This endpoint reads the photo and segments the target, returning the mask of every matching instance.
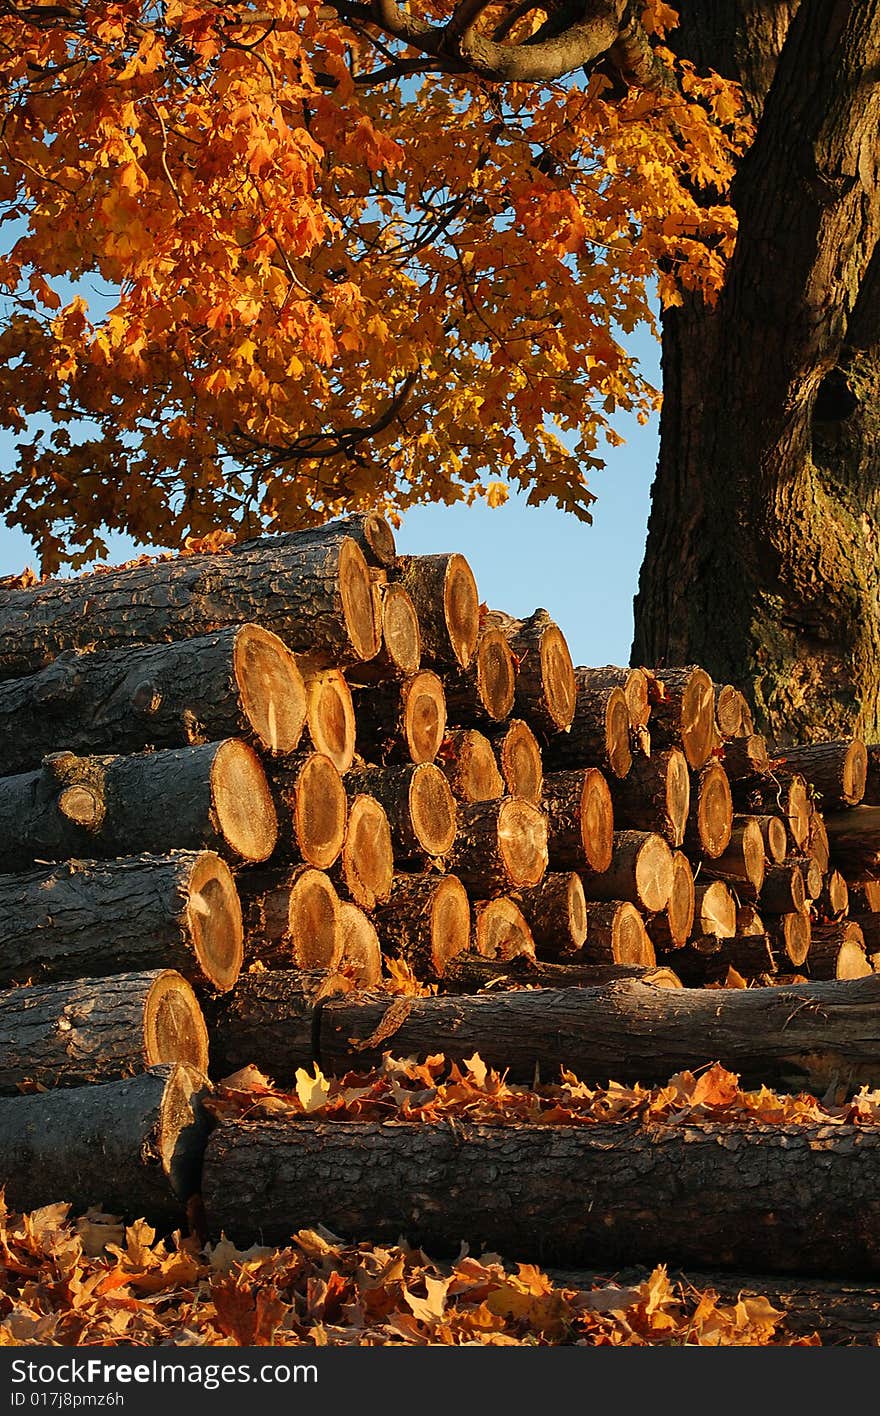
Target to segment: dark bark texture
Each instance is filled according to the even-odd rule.
[[[830,4],[825,0],[720,0],[714,5],[686,4],[672,42],[683,56],[742,82],[758,129],[733,186],[740,231],[722,295],[711,310],[685,293],[683,306],[664,315],[661,448],[635,620],[633,663],[703,663],[718,681],[748,690],[759,725],[778,744],[859,733],[871,742],[880,734],[880,563],[877,553],[880,495],[876,466],[880,442],[880,187],[878,180],[880,5],[877,0]]]

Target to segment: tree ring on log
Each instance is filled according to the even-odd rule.
[[[304,860],[319,870],[325,870],[336,861],[342,851],[347,821],[348,805],[345,789],[339,772],[329,755],[315,752],[308,757],[296,779],[294,810],[294,828],[297,843]]]
[[[508,729],[501,742],[499,755],[502,773],[509,793],[527,800],[536,805],[541,803],[543,784],[543,770],[540,746],[533,732],[525,721],[516,719],[510,722]]]
[[[239,739],[228,739],[220,744],[211,764],[210,774],[211,794],[220,832],[230,849],[246,861],[257,862],[268,859],[277,843],[278,825],[270,788],[260,761],[253,749]]]
[[[288,917],[292,951],[297,966],[304,969],[328,969],[338,967],[342,953],[342,933],[340,923],[340,901],[331,880],[320,870],[308,867],[299,872],[289,890]]]
[[[680,719],[682,746],[691,768],[701,767],[710,756],[715,740],[715,686],[708,673],[697,666],[691,672],[682,694]]]
[[[455,958],[468,950],[471,930],[471,905],[462,882],[456,876],[445,876],[438,881],[431,904],[431,919],[430,930],[432,963],[437,976],[442,977],[448,964]]]
[[[339,917],[341,941],[341,965],[353,978],[358,987],[366,989],[377,986],[381,980],[382,964],[381,949],[376,929],[363,910],[353,903],[341,901],[339,907]]]
[[[674,878],[673,853],[666,841],[656,833],[648,833],[638,850],[635,866],[635,881],[638,895],[646,910],[652,913],[666,908],[672,891]]]
[[[527,921],[515,903],[507,897],[499,897],[476,906],[475,942],[477,951],[484,958],[505,961],[522,956],[535,957],[535,942]]]
[[[411,759],[416,764],[434,761],[446,731],[446,713],[445,696],[442,683],[438,676],[429,670],[422,670],[405,681],[401,689],[404,727],[407,745]]]
[[[157,1126],[152,1136],[157,1152],[156,1158],[169,1181],[174,1194],[184,1201],[199,1189],[204,1150],[208,1126],[205,1113],[199,1104],[201,1097],[209,1087],[205,1072],[180,1064],[170,1071],[161,1102]],[[146,1162],[154,1157],[144,1154],[143,1158]]]
[[[612,954],[614,962],[621,964],[631,964],[649,967],[656,964],[656,957],[653,945],[647,933],[643,919],[638,909],[630,902],[621,902],[614,923],[612,939]]]
[[[457,827],[457,813],[454,799],[446,777],[433,763],[423,763],[418,765],[412,773],[409,785],[409,805],[412,828],[421,847],[428,856],[437,857],[447,854],[454,843]]]
[[[361,549],[353,539],[345,537],[340,546],[338,561],[338,581],[345,623],[353,649],[361,660],[370,660],[378,654],[380,646],[379,628],[372,583],[368,565]]]
[[[559,730],[563,731],[569,727],[574,719],[577,691],[573,662],[565,636],[557,625],[551,623],[542,634],[540,646],[541,670],[547,712]]]
[[[730,842],[733,817],[733,806],[729,780],[726,772],[719,762],[710,762],[700,772],[697,808],[697,825],[700,842],[705,853],[714,859],[723,854]]]
[[[105,813],[105,803],[101,796],[89,787],[81,784],[74,784],[64,788],[58,799],[58,808],[62,815],[72,822],[86,829],[97,830],[102,824]]]
[[[597,872],[604,872],[610,867],[613,853],[614,835],[613,805],[609,785],[603,773],[598,768],[589,768],[585,770],[581,799],[581,832],[584,851],[589,868]]]
[[[356,733],[355,711],[350,688],[341,670],[332,669],[313,673],[308,678],[306,689],[308,727],[312,745],[317,752],[329,757],[339,772],[344,774],[351,767],[355,753]]]
[[[523,887],[537,885],[547,870],[548,862],[548,840],[547,819],[544,813],[532,803],[520,798],[510,797],[501,804],[498,815],[498,840],[499,850],[512,884]]]
[[[695,909],[695,892],[693,870],[687,857],[681,852],[674,852],[673,857],[673,882],[667,907],[667,917],[670,936],[675,945],[684,945],[692,932]]]
[[[386,518],[376,511],[363,515],[362,534],[373,556],[380,566],[393,567],[397,556],[396,545],[393,530]]]
[[[514,657],[506,637],[500,628],[494,627],[483,631],[476,649],[476,682],[479,699],[489,717],[502,723],[509,715],[514,705],[516,672]]]
[[[371,910],[378,903],[386,903],[390,897],[394,874],[392,838],[387,814],[381,804],[373,797],[359,792],[351,802],[344,844],[342,850],[342,873],[345,883],[355,902],[364,909]]]
[[[446,567],[443,589],[443,608],[451,646],[460,665],[465,669],[473,657],[479,633],[479,596],[473,572],[465,557],[457,553],[450,556]]]
[[[842,773],[843,783],[843,795],[847,804],[854,805],[860,803],[865,794],[867,781],[868,757],[865,741],[856,738],[849,746],[845,756]]]
[[[255,624],[246,624],[236,633],[233,652],[233,665],[242,707],[260,745],[270,753],[282,755],[292,752],[298,745],[306,719],[306,690],[302,675],[293,654],[277,635]]]
[[[213,852],[200,853],[192,869],[188,884],[187,921],[199,965],[205,976],[218,992],[225,992],[233,987],[242,966],[243,954],[243,928],[241,904],[233,875],[226,863]]]
[[[605,732],[607,747],[608,764],[617,777],[625,779],[633,762],[630,744],[630,714],[624,691],[614,687],[608,695],[605,713]]]
[[[381,587],[381,613],[382,635],[387,655],[400,672],[408,675],[417,671],[421,662],[421,635],[417,613],[411,597],[403,585],[393,582]]]
[[[165,970],[158,975],[150,988],[144,1007],[144,1025],[145,1053],[150,1066],[168,1063],[183,1063],[204,1075],[208,1071],[208,1033],[199,1003],[193,990],[184,978],[173,970]]]

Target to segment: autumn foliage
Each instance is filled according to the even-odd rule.
[[[484,496],[497,503],[512,484],[588,517],[588,479],[618,409],[647,417],[657,398],[621,345],[620,333],[651,319],[648,290],[655,277],[667,302],[685,285],[714,295],[734,239],[734,216],[722,197],[747,130],[732,87],[674,61],[662,38],[676,14],[655,0],[645,5],[639,34],[670,81],[654,89],[620,81],[600,66],[541,83],[500,83],[424,56],[383,30],[366,5],[190,0],[72,0],[63,6],[7,0],[0,7],[0,100],[3,140],[0,204],[3,222],[0,422],[18,439],[18,465],[4,468],[0,512],[38,540],[45,570],[102,553],[101,526],[123,529],[142,541],[174,546],[217,529],[285,528],[349,508]],[[547,19],[546,12],[478,5],[479,26],[523,41]],[[449,0],[424,0],[419,14],[439,24],[450,17]]]

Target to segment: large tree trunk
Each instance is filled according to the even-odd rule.
[[[305,1118],[295,1121],[243,1121],[219,1127],[208,1140],[203,1175],[203,1193],[210,1232],[227,1234],[240,1243],[284,1242],[298,1226],[327,1225],[334,1233],[395,1241],[401,1235],[433,1252],[455,1253],[463,1240],[477,1253],[486,1247],[533,1261],[675,1262],[854,1277],[880,1272],[879,1205],[874,1179],[880,1184],[880,1135],[860,1126],[608,1123],[581,1127],[525,1124],[492,1126],[468,1122],[336,1123]]]
[[[778,742],[859,732],[871,740],[880,735],[880,565],[876,551],[880,496],[875,470],[880,443],[880,254],[875,252],[880,219],[876,140],[880,92],[871,77],[880,61],[880,4],[873,0],[828,5],[826,0],[784,0],[764,6],[750,0],[722,0],[716,5],[685,4],[675,43],[688,59],[742,80],[759,128],[734,185],[740,232],[723,293],[712,310],[688,296],[664,316],[661,448],[636,612],[633,663],[705,663],[716,680],[747,687],[761,726]]]

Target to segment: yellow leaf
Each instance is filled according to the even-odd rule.
[[[330,1084],[315,1063],[314,1076],[310,1076],[306,1070],[301,1068],[296,1071],[295,1078],[297,1095],[306,1113],[310,1113],[320,1110],[325,1106],[330,1090]]]

